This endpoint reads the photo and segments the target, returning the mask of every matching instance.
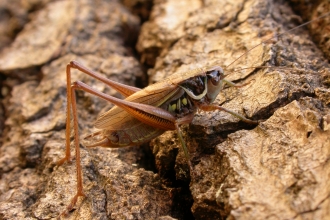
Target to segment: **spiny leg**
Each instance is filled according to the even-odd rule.
[[[225,79],[223,79],[223,83],[224,82],[230,86],[233,87],[239,88],[249,84],[250,82],[245,83],[241,84],[237,84]]]
[[[68,106],[72,105],[73,118],[74,128],[74,141],[76,157],[76,161],[77,183],[77,190],[76,195],[72,198],[70,203],[67,207],[65,211],[60,214],[64,217],[73,208],[76,203],[79,196],[85,196],[84,191],[83,193],[82,174],[80,158],[79,137],[77,112],[76,103],[75,90],[80,89],[81,89],[81,86],[79,85],[84,83],[78,81],[73,83],[68,91],[69,96],[68,99]],[[66,138],[67,142],[66,149],[66,157],[59,161],[59,165],[65,161],[70,159],[70,132],[68,132],[70,129],[70,113],[67,113],[67,127]],[[101,94],[103,93],[97,92],[91,93],[93,94]],[[88,92],[90,91],[86,90],[84,91]],[[67,109],[70,110],[69,106]]]
[[[70,98],[67,105],[72,105],[73,122],[74,136],[74,140],[76,159],[76,164],[77,186],[77,190],[76,195],[72,198],[70,203],[67,207],[64,212],[61,213],[62,217],[63,216],[67,215],[69,211],[71,211],[76,203],[79,196],[85,197],[85,195],[83,191],[81,166],[80,157],[79,136],[77,111],[76,102],[75,90],[77,89],[75,85],[71,85],[69,90]],[[69,153],[66,153],[66,157],[62,159],[59,163],[63,163],[66,160],[70,159],[70,125],[70,120],[67,120],[66,145],[66,152],[69,152]],[[68,111],[67,116],[69,119],[70,113]]]
[[[175,122],[175,127],[178,134],[179,139],[185,155],[188,165],[192,175],[193,175],[193,169],[190,158],[189,152],[188,150],[185,142],[182,135],[182,132],[179,126],[183,124],[188,124],[193,120],[194,116],[194,114],[190,114],[182,118],[177,119]]]
[[[208,105],[200,105],[199,108],[205,111],[210,111],[217,110],[224,111],[240,119],[240,120],[250,124],[258,124],[258,121],[254,121],[249,119],[238,113],[232,111],[228,109],[221,106],[216,105],[212,104]],[[251,82],[249,82],[242,84],[237,84],[225,79],[223,79],[224,83],[228,84],[229,86],[239,88],[249,84]]]
[[[65,211],[60,214],[64,217],[75,205],[77,201],[79,196],[85,196],[83,189],[82,173],[81,166],[80,155],[78,122],[76,102],[75,90],[84,90],[84,91],[102,98],[106,98],[105,97],[121,101],[121,100],[115,98],[107,95],[94,89],[79,81],[74,82],[71,86],[71,79],[72,78],[68,77],[68,84],[71,87],[68,90],[68,106],[72,106],[72,110],[74,127],[74,140],[76,159],[77,184],[77,190],[76,195],[72,198],[70,203],[67,207]],[[67,111],[66,145],[66,156],[57,163],[60,164],[70,159],[70,107],[67,107],[68,113]],[[70,76],[70,67],[68,64],[67,74]]]
[[[61,165],[65,162],[71,160],[70,143],[70,136],[71,114],[71,105],[72,107],[73,116],[74,124],[74,137],[75,143],[76,161],[77,183],[77,193],[72,199],[69,205],[66,209],[61,215],[65,215],[73,208],[76,203],[79,196],[85,196],[84,191],[83,193],[82,178],[80,160],[79,136],[78,133],[78,123],[76,105],[75,89],[77,89],[77,86],[71,85],[71,68],[77,69],[86,74],[101,81],[115,89],[126,97],[140,90],[140,89],[135,87],[129,86],[110,80],[99,74],[85,67],[76,61],[72,61],[66,66],[67,90],[67,98],[66,121],[66,150],[65,157],[61,159],[56,164]]]
[[[254,121],[249,119],[238,113],[232,111],[228,109],[217,105],[212,104],[210,105],[201,105],[197,106],[202,110],[205,111],[212,111],[217,110],[224,111],[234,116],[247,123],[252,124],[258,124],[258,121]]]

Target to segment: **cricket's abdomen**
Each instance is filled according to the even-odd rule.
[[[165,132],[165,130],[152,127],[141,122],[134,118],[131,120],[137,120],[132,122],[132,126],[127,127],[127,129],[117,130],[109,130],[105,129],[92,133],[83,139],[87,141],[92,144],[87,143],[87,147],[94,147],[98,146],[112,148],[116,148],[130,146],[139,145],[147,142],[151,140]]]

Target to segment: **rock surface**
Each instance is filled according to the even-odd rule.
[[[328,61],[313,41],[311,35],[317,35],[321,45],[327,45],[327,32],[328,19],[313,23],[311,34],[303,28],[284,34],[270,42],[259,45],[261,41],[298,25],[303,21],[291,9],[288,3],[268,0],[231,1],[199,1],[155,0],[149,16],[151,0],[122,1],[127,7],[119,1],[42,1],[30,0],[16,10],[6,1],[0,5],[4,11],[15,11],[13,20],[22,22],[16,37],[4,39],[8,45],[0,51],[1,95],[2,101],[0,123],[2,131],[0,153],[0,219],[136,219],[284,219],[288,218],[305,219],[330,219],[330,107],[330,73]],[[224,112],[198,112],[190,125],[183,126],[184,137],[189,149],[194,170],[190,171],[175,132],[169,131],[145,145],[120,149],[88,148],[81,146],[81,162],[83,170],[83,186],[87,197],[79,200],[74,210],[65,217],[59,216],[65,209],[76,191],[75,160],[57,167],[56,162],[64,156],[65,140],[66,82],[65,67],[70,60],[75,60],[115,81],[134,86],[146,86],[145,67],[151,67],[148,71],[149,84],[158,81],[177,71],[185,71],[206,65],[215,64],[222,66],[228,75],[227,79],[240,83],[251,82],[242,88],[225,88],[214,102],[260,122],[256,125],[249,125]],[[99,114],[108,110],[112,105],[86,93],[78,92],[79,126],[81,137],[93,132],[93,123]],[[103,92],[117,97],[121,97],[116,91],[78,71],[74,71],[72,81],[80,80]],[[328,7],[326,1],[310,7],[303,4],[299,10],[306,9],[311,15],[303,19],[311,19]],[[0,32],[10,33],[20,25],[7,26],[1,25]],[[243,53],[257,45],[255,49],[240,57]],[[261,66],[272,66],[272,68],[256,68]],[[136,59],[135,47],[139,54]]]

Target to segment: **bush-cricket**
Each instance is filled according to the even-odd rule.
[[[147,142],[160,135],[167,130],[176,130],[181,144],[183,148],[187,161],[191,168],[188,151],[181,133],[180,125],[185,124],[189,124],[192,120],[197,109],[208,111],[220,110],[225,111],[237,117],[247,123],[258,123],[228,109],[222,107],[212,103],[221,91],[224,84],[235,87],[239,87],[244,85],[237,85],[232,82],[225,79],[225,74],[221,67],[217,65],[212,65],[190,71],[183,73],[176,73],[159,82],[142,89],[121,84],[108,79],[97,73],[92,71],[75,61],[71,61],[67,66],[66,72],[67,76],[67,99],[66,144],[66,156],[57,163],[62,165],[65,161],[70,160],[70,134],[71,110],[73,114],[74,141],[76,156],[77,178],[77,191],[66,211],[71,210],[76,203],[79,196],[85,196],[83,191],[82,174],[80,164],[78,122],[75,91],[80,90],[90,93],[116,105],[107,112],[99,116],[94,126],[100,130],[87,136],[86,139],[97,138],[98,141],[86,147],[94,147],[98,146],[116,148],[141,144]],[[87,85],[82,82],[78,81],[71,83],[71,69],[77,69],[103,82],[107,85],[115,89],[126,98],[122,100],[100,92]],[[263,41],[264,44],[289,31],[287,31]],[[316,20],[314,20],[289,30],[291,31]],[[240,56],[229,65],[234,64],[241,56]],[[319,19],[330,14],[329,13],[318,18]],[[249,50],[249,51],[260,45],[259,44]]]

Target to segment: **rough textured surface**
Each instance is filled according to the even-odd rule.
[[[238,7],[233,4],[214,1],[209,1],[185,19],[184,28],[188,33],[168,48],[163,48],[155,63],[155,67],[150,72],[150,82],[157,81],[176,71],[183,71],[207,64],[217,63],[226,68],[230,80],[250,81],[250,84],[238,90],[230,88],[222,92],[216,101],[226,107],[254,119],[265,120],[264,124],[272,124],[266,129],[263,123],[250,131],[239,131],[227,136],[234,131],[250,127],[239,122],[237,118],[222,112],[198,113],[193,122],[186,131],[186,138],[195,166],[190,185],[193,198],[192,212],[196,219],[220,219],[226,217],[242,219],[289,218],[329,218],[329,193],[327,183],[329,179],[329,170],[325,168],[317,171],[324,179],[311,180],[315,177],[304,177],[314,172],[307,164],[313,160],[320,160],[320,167],[327,166],[329,155],[329,132],[324,124],[329,114],[328,101],[328,85],[329,68],[327,62],[305,32],[301,29],[296,32],[288,33],[280,37],[280,41],[273,45],[267,44],[256,48],[231,65],[233,60],[244,52],[247,48],[251,48],[260,42],[259,35],[265,39],[269,38],[269,34],[277,34],[296,26],[301,19],[297,16],[284,4],[269,2],[248,1]],[[171,163],[177,180],[184,182],[189,180],[188,169],[184,161],[183,153],[175,147],[178,143],[174,132],[169,132],[153,141],[156,163],[161,175],[170,176],[168,167]],[[211,12],[218,13],[215,17],[223,17],[233,14],[228,19],[232,21],[231,26],[221,29],[221,25],[206,29],[207,24],[201,25],[205,14],[210,16]],[[267,119],[277,110],[282,111],[295,112],[290,123],[286,121],[291,119]],[[286,67],[257,70],[251,69],[239,71],[233,69],[260,65],[272,65]],[[315,116],[313,126],[309,124],[308,119],[294,120],[295,115],[309,115],[310,111]],[[149,39],[150,32],[141,33],[139,41],[153,42]],[[311,148],[321,153],[317,156],[305,158]],[[166,32],[160,28],[152,31],[166,39]],[[229,13],[209,10],[217,7],[228,8]],[[281,128],[286,122],[289,126],[278,131],[271,130],[271,126]],[[299,164],[287,158],[290,154],[302,163]],[[149,49],[158,45],[149,45],[145,50],[148,55]],[[308,131],[296,129],[304,125]],[[295,154],[293,148],[303,152]],[[235,143],[232,150],[229,140]],[[256,151],[249,153],[248,146]],[[170,4],[171,1],[163,1],[162,4]],[[308,194],[317,195],[316,198],[309,197]],[[305,204],[309,200],[315,201],[315,203]],[[237,163],[244,164],[239,167],[235,167]],[[310,99],[314,96],[319,100]],[[194,17],[199,18],[197,23]],[[290,140],[285,140],[283,135]],[[208,9],[210,13],[204,13]],[[178,157],[174,154],[178,151]]]
[[[29,16],[39,9],[43,7],[51,0],[41,0],[25,1],[13,0],[15,1],[9,0],[4,0],[0,2],[0,12],[1,10],[0,19],[0,48],[1,50],[12,43],[16,36],[24,27],[29,20]]]
[[[292,6],[295,11],[300,14],[301,17],[306,21],[318,18],[324,14],[330,12],[330,2],[322,0],[316,2],[307,0],[290,0]],[[330,39],[326,36],[329,36],[330,32],[329,25],[330,20],[329,16],[322,18],[316,22],[314,22],[309,25],[309,29],[312,37],[314,38],[316,43],[328,59],[330,59]]]
[[[74,2],[68,1],[62,2],[56,1],[45,5],[43,9],[33,15],[32,21],[25,25],[23,31],[19,33],[14,42],[9,47],[4,50],[0,59],[0,71],[5,72],[9,70],[20,69],[42,64],[50,60],[54,56],[55,56],[68,33],[70,25],[73,21],[75,12],[74,11]]]
[[[75,163],[67,163],[58,167],[55,162],[64,156],[66,89],[65,67],[69,61],[76,60],[116,81],[131,85],[143,86],[146,80],[141,63],[154,68],[148,70],[150,84],[178,71],[184,71],[208,64],[216,64],[224,67],[229,79],[239,83],[251,82],[240,89],[227,88],[218,96],[216,103],[261,122],[257,126],[248,125],[223,112],[198,112],[191,125],[183,127],[185,138],[190,151],[193,168],[190,172],[175,132],[167,132],[147,145],[120,149],[87,148],[81,147],[84,187],[87,198],[79,201],[75,209],[64,219],[284,219],[288,218],[307,219],[330,219],[330,180],[330,110],[330,72],[328,62],[304,29],[285,34],[269,43],[260,45],[233,63],[235,59],[262,40],[300,24],[301,20],[290,8],[289,4],[270,1],[185,1],[159,0],[155,1],[149,18],[150,1],[123,1],[132,12],[117,1],[40,1],[29,0],[14,13],[16,21],[24,17],[22,24],[10,28],[20,30],[15,39],[7,37],[8,47],[0,51],[0,63],[3,113],[5,121],[1,139],[0,156],[0,219],[54,219],[65,209],[76,190]],[[109,109],[111,105],[83,92],[78,92],[79,125],[82,136],[93,131],[93,122],[99,114]],[[115,91],[75,70],[72,80],[81,80],[108,94],[120,97]],[[314,16],[321,11],[324,3],[308,9]],[[142,27],[137,41],[140,19],[132,14],[140,15],[142,20],[149,19]],[[140,54],[140,64],[134,56],[134,45],[137,40],[136,47]],[[242,68],[268,65],[274,68]],[[318,32],[322,39],[326,39],[326,32]],[[314,24],[313,31],[324,29]],[[11,8],[4,2],[1,8]]]
[[[220,210],[212,216],[216,217],[224,210],[219,209],[224,205],[229,211],[225,214],[238,219],[265,219],[273,217],[279,219],[293,218],[312,219],[323,219],[329,216],[329,182],[323,177],[328,176],[330,169],[328,159],[330,154],[329,147],[329,131],[325,131],[319,126],[324,114],[321,102],[308,97],[295,101],[276,111],[273,116],[251,131],[242,130],[229,135],[227,140],[216,147],[216,154],[207,158],[203,157],[201,161],[196,167],[196,181],[191,188],[198,201],[194,204],[193,209],[199,218],[209,218],[213,215],[205,214],[205,210]],[[214,201],[213,205],[204,206],[207,201]],[[210,173],[210,167],[214,167]]]

